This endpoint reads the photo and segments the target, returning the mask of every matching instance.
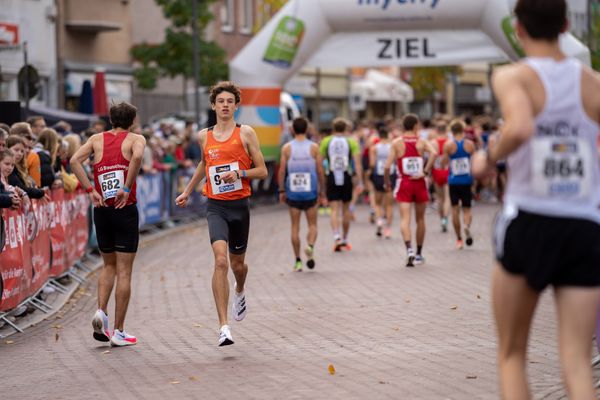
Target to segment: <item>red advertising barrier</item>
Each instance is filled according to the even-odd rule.
[[[2,292],[0,300],[0,311],[10,310],[34,294],[45,284],[49,277],[56,277],[62,275],[84,254],[88,236],[88,220],[87,216],[89,201],[86,193],[80,192],[66,194],[61,190],[53,190],[50,203],[34,199],[30,208],[18,210],[4,210],[4,216],[6,236],[6,243],[0,254],[0,275],[2,286]]]

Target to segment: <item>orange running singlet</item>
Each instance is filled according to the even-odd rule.
[[[237,200],[249,197],[251,194],[251,189],[249,179],[245,178],[241,178],[233,183],[226,183],[221,180],[221,175],[229,171],[242,170],[247,170],[251,168],[252,161],[246,151],[241,138],[241,126],[237,124],[230,138],[223,142],[218,141],[214,138],[212,127],[208,130],[206,143],[204,149],[204,157],[206,169],[206,184],[202,193],[209,198],[219,200]]]

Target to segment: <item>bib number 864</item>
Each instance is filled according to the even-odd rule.
[[[544,175],[549,178],[557,177],[557,176],[565,178],[572,176],[584,177],[584,170],[583,161],[580,159],[573,160],[565,159],[551,159],[546,159],[544,166]]]
[[[119,183],[119,179],[109,179],[111,180],[102,181],[101,184],[101,188],[103,192],[110,191],[108,190],[120,189]]]

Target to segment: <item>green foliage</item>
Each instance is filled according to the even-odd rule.
[[[417,67],[412,69],[412,74],[411,85],[415,93],[415,98],[420,100],[432,98],[435,92],[441,92],[445,91],[447,78],[452,74],[458,74],[461,72],[459,67],[451,66],[443,66],[439,67]]]
[[[157,44],[144,43],[134,46],[130,50],[130,55],[142,65],[134,70],[134,76],[141,89],[150,90],[155,89],[158,78],[165,77],[174,78],[181,75],[186,79],[193,79],[193,38],[191,26],[192,22],[192,0],[154,0],[163,10],[163,15],[172,22],[166,29],[164,42]],[[203,0],[198,2],[199,57],[200,63],[200,85],[209,86],[219,80],[226,79],[228,75],[228,67],[226,61],[226,53],[216,42],[204,40],[202,33],[213,17],[208,5],[215,0]]]

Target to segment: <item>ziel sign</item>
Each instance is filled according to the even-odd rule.
[[[433,10],[437,6],[440,0],[358,0],[358,5],[368,5],[381,6],[382,10],[387,10],[390,6],[392,4],[404,5],[409,4],[418,4],[429,5]]]
[[[387,60],[432,58],[436,58],[436,54],[430,51],[428,38],[420,38],[411,37],[407,38],[381,38],[377,39],[379,46],[378,59]]]

